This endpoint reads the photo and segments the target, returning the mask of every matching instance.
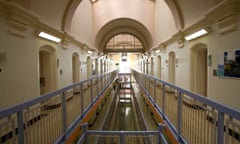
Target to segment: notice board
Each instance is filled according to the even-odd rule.
[[[240,49],[236,50],[230,50],[219,52],[218,57],[218,76],[221,77],[238,78],[240,78]]]

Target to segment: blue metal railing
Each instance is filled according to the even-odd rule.
[[[90,136],[94,136],[94,135],[98,137],[100,136],[105,139],[102,141],[101,142],[103,143],[108,141],[109,143],[109,137],[110,135],[110,139],[117,139],[116,142],[117,143],[123,144],[128,143],[134,143],[139,142],[139,139],[145,138],[148,136],[155,136],[156,144],[168,144],[168,143],[163,134],[164,125],[160,124],[158,126],[158,131],[112,131],[94,130],[88,130],[88,124],[84,124],[80,127],[82,127],[83,131],[82,137],[78,140],[77,144],[88,143],[89,140],[93,138]],[[132,137],[135,139],[129,140],[128,142],[127,137]]]
[[[170,128],[176,139],[178,139],[180,143],[188,143],[221,144],[227,143],[228,144],[240,144],[240,111],[211,100],[203,96],[181,88],[152,76],[139,72],[133,71],[134,76],[138,84],[143,88],[145,93],[165,122],[166,126]]]
[[[98,98],[106,89],[116,77],[117,71],[111,72],[100,75],[94,76],[87,80],[82,81],[74,84],[49,93],[43,95],[39,97],[29,101],[12,106],[12,107],[0,110],[0,143],[17,143],[21,144],[30,143],[63,143],[66,139],[72,132],[76,128],[80,121]]]
[[[89,79],[49,93],[37,98],[14,106],[6,109],[0,110],[0,143],[17,143],[21,144],[26,143],[63,143],[77,126],[84,117],[87,112],[114,79],[116,77],[117,71],[105,74],[96,76]],[[135,71],[131,71],[147,97],[151,102],[164,121],[166,126],[170,129],[175,138],[181,143],[227,144],[240,144],[240,111],[234,109],[211,100],[210,100],[203,96],[181,88],[152,76]],[[134,134],[135,135],[147,135],[151,132],[126,132],[118,131],[114,133],[122,139],[121,144],[126,136]],[[108,135],[109,133],[105,131],[92,131],[86,130],[87,134],[92,135],[99,135],[104,134]]]
[[[158,123],[158,130],[147,130],[147,128],[145,120],[143,119],[143,115],[139,108],[140,107],[136,107],[136,116],[138,120],[141,131],[130,131],[106,130],[102,130],[100,127],[100,130],[89,130],[88,128],[88,124],[85,124],[87,123],[81,125],[81,129],[82,131],[81,136],[78,140],[77,144],[88,143],[116,143],[120,144],[131,143],[142,143],[157,144],[161,143],[162,144],[168,144],[167,138],[165,137],[164,132],[165,126],[162,124]],[[122,95],[121,94],[120,89],[130,89],[133,91],[132,87],[132,74],[130,73],[119,73],[118,75],[119,89],[116,89],[115,94],[114,96],[118,95]],[[103,119],[110,118],[109,120],[111,120],[112,115],[107,112],[109,114],[105,115]],[[135,104],[133,105],[137,106],[137,99],[135,96],[134,91],[133,94],[133,98],[135,98],[134,102]],[[102,123],[107,124],[111,123],[110,121],[106,122],[107,121],[99,119]],[[111,105],[115,105],[114,101]],[[140,95],[136,96],[139,97]]]

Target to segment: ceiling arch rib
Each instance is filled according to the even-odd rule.
[[[66,9],[64,15],[62,22],[62,30],[66,32],[70,32],[71,28],[71,24],[72,20],[73,17],[75,12],[82,0],[70,0]],[[166,3],[169,7],[173,15],[175,21],[176,27],[177,29],[181,29],[184,28],[184,23],[183,19],[182,14],[175,0],[165,0]]]
[[[108,41],[113,37],[119,34],[123,34],[123,33],[132,35],[136,37],[142,44],[144,49],[139,52],[144,52],[148,50],[148,49],[152,47],[152,37],[150,33],[145,26],[138,22],[132,19],[126,18],[119,18],[121,19],[116,19],[109,22],[102,27],[98,33],[95,40],[95,46],[98,47],[99,51],[103,52],[107,52],[105,48]]]
[[[62,22],[62,30],[66,32],[69,32],[70,34],[72,18],[73,18],[75,12],[82,0],[70,0],[68,3],[67,8],[65,10],[64,16]]]
[[[183,17],[178,5],[176,4],[175,0],[165,0],[165,1],[169,8],[174,18],[175,24],[177,29],[179,30],[184,28],[184,22]]]

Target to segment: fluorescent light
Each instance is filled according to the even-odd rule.
[[[41,32],[37,35],[40,37],[53,41],[58,43],[61,42],[61,39],[52,35],[48,34],[44,32]]]
[[[159,49],[155,51],[155,53],[159,53],[161,51]]]
[[[88,53],[88,54],[92,54],[93,52],[89,50]]]
[[[96,2],[98,0],[90,0],[92,3]]]
[[[185,40],[191,40],[199,37],[204,35],[208,33],[205,29],[202,29],[198,31],[185,37]]]

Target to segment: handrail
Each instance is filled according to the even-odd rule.
[[[103,135],[110,136],[108,135],[113,136],[115,135],[120,137],[120,144],[124,144],[125,143],[124,141],[126,136],[141,136],[156,135],[158,137],[157,140],[158,141],[157,143],[167,144],[168,143],[164,136],[163,135],[162,131],[163,133],[164,125],[162,124],[158,124],[158,131],[115,131],[97,130],[88,130],[88,124],[84,123],[86,124],[82,124],[81,126],[83,130],[83,134],[82,135],[79,139],[77,143],[78,144],[79,144],[83,143],[86,139],[87,136],[94,135],[105,136]]]
[[[61,142],[65,140],[71,132],[77,125],[79,121],[90,108],[92,103],[94,103],[98,98],[106,89],[116,77],[117,70],[114,71],[110,72],[93,76],[90,78],[54,91],[50,92],[38,97],[16,105],[0,110],[0,139],[4,139],[5,141],[10,140],[14,143],[24,144],[26,140],[29,135],[24,134],[26,130],[30,131],[34,130],[37,134],[38,131],[37,128],[32,128],[33,123],[40,123],[44,125],[48,123],[52,120],[57,120],[62,123],[50,122],[56,124],[58,130],[51,133],[51,135],[46,138],[36,138],[39,142],[42,139],[42,141],[37,143]],[[73,94],[71,94],[74,98],[74,91],[76,88],[79,92],[80,107],[80,111],[79,116],[70,117],[72,118],[77,117],[73,121],[67,118],[67,95],[70,90]],[[44,133],[48,133],[50,127],[45,127],[42,132],[39,132],[40,134]],[[83,89],[83,84],[87,84],[88,88],[86,92]],[[95,84],[96,89],[92,90],[94,86],[93,81],[94,80],[98,81]],[[35,138],[30,138],[28,143],[35,143],[34,141],[30,141]],[[48,142],[44,141],[43,139],[48,139]],[[3,128],[9,125],[11,125],[7,128]],[[91,99],[87,98],[91,96]],[[50,117],[47,119],[44,117]],[[15,138],[16,135],[18,139]],[[71,122],[71,124],[67,123]],[[4,123],[8,123],[7,125]]]
[[[11,106],[7,108],[0,110],[0,119],[17,112],[22,110],[27,107],[29,107],[43,101],[53,97],[57,95],[56,94],[62,93],[77,86],[81,85],[94,79],[108,75],[108,74],[112,72],[110,72],[103,74],[95,75],[90,78],[86,80],[81,81],[73,84],[51,92],[45,94],[33,99],[27,101],[22,103],[17,104],[13,106]],[[114,72],[116,72],[115,70]]]
[[[240,111],[236,109],[230,107],[226,105],[219,103],[221,102],[214,101],[210,99],[209,99],[204,96],[188,90],[184,89],[173,84],[157,78],[157,77],[143,73],[140,74],[144,76],[145,77],[149,77],[147,78],[155,80],[161,83],[166,86],[168,86],[172,88],[178,90],[176,91],[181,91],[182,93],[187,95],[197,100],[207,104],[219,110],[220,111],[229,115],[236,118],[236,119],[240,120]],[[136,70],[135,72],[137,72]]]
[[[207,98],[201,95],[179,87],[170,83],[157,78],[157,77],[133,70],[132,71],[134,76],[138,83],[144,91],[145,94],[154,106],[157,111],[162,118],[166,125],[181,143],[194,143],[197,141],[200,143],[214,143],[219,144],[228,143],[229,140],[234,141],[239,141],[240,131],[240,111],[220,103]],[[199,124],[188,124],[189,122],[188,117],[191,117],[199,122]],[[191,133],[195,131],[201,131],[195,134],[199,137],[194,137]],[[199,130],[193,129],[200,124]],[[204,141],[205,137],[211,137]],[[168,95],[167,90],[171,92]],[[205,125],[206,129],[202,126],[200,125]],[[174,96],[171,99],[170,95]],[[209,132],[208,136],[205,134]],[[159,88],[157,84],[161,86]],[[161,103],[157,102],[161,100]],[[190,112],[193,115],[189,115]],[[188,96],[190,99],[189,101]],[[187,102],[190,101],[190,103]]]
[[[207,98],[201,95],[179,87],[150,75],[139,72],[133,70],[132,72],[135,78],[149,100],[162,118],[165,123],[165,126],[168,127],[178,140],[181,143],[192,143],[193,139],[198,139],[195,141],[201,141],[198,143],[205,143],[193,136],[191,134],[196,126],[192,127],[188,125],[189,121],[186,121],[188,116],[193,117],[196,121],[200,121],[200,125],[203,125],[209,129],[209,134],[208,134],[204,128],[198,137],[210,135],[206,143],[210,143],[222,144],[230,139],[233,141],[239,141],[240,131],[240,111]],[[5,135],[0,135],[0,137],[12,137],[12,143],[24,144],[27,138],[25,134],[26,129],[31,129],[32,123],[41,123],[37,121],[43,120],[42,124],[46,124],[46,117],[50,117],[51,113],[55,116],[52,120],[60,118],[61,123],[56,124],[60,132],[54,132],[55,137],[50,137],[48,142],[43,141],[46,143],[53,142],[60,143],[66,140],[66,139],[77,126],[86,113],[115,78],[118,71],[111,72],[94,76],[89,79],[70,85],[55,91],[50,92],[34,99],[27,101],[5,109],[0,110],[0,124],[0,128],[11,125],[11,130],[9,131],[10,128],[6,128],[6,130],[0,133]],[[80,93],[77,99],[81,99],[80,103],[81,107],[75,109],[81,109],[79,113],[70,124],[67,124],[69,121],[67,117],[67,94],[69,90],[78,89],[80,86]],[[32,107],[40,109],[40,115],[30,115]],[[53,103],[46,107],[40,105],[57,97],[57,101],[53,101]],[[87,85],[91,85],[84,97],[83,85],[87,83]],[[186,106],[186,97],[189,97],[191,102],[190,106]],[[93,80],[97,80],[96,91],[93,87]],[[100,133],[104,131],[88,131],[88,134],[96,133]],[[172,97],[166,92],[169,88],[174,97]],[[187,110],[194,115],[188,115]],[[200,119],[202,114],[205,119]],[[127,135],[132,133],[125,132]],[[158,84],[162,85],[159,87],[156,85]],[[7,126],[3,124],[8,122]],[[123,132],[117,133],[121,135]],[[90,100],[85,100],[90,97]],[[42,141],[37,143],[43,143]]]

